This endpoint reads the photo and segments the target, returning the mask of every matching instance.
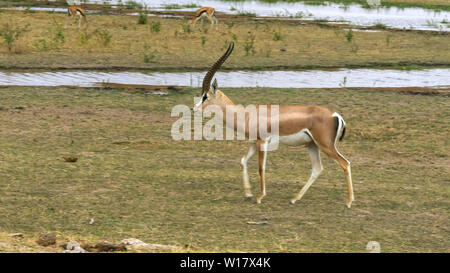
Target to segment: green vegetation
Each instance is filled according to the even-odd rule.
[[[136,24],[137,16],[89,15],[89,25],[80,29],[71,25],[67,29],[61,28],[66,19],[64,14],[48,14],[44,12],[25,14],[21,11],[7,11],[0,14],[0,27],[15,21],[15,28],[25,28],[29,24],[28,31],[14,43],[14,54],[10,53],[7,46],[0,40],[0,67],[20,69],[45,68],[87,68],[108,69],[112,67],[128,69],[174,70],[201,69],[207,68],[205,64],[217,59],[217,50],[213,50],[234,40],[237,49],[225,65],[225,69],[289,69],[352,67],[387,67],[412,65],[421,66],[450,66],[450,53],[448,49],[450,37],[446,35],[400,31],[366,32],[353,33],[350,42],[348,31],[343,27],[310,24],[300,25],[277,20],[271,21],[255,22],[252,18],[240,17],[221,17],[218,29],[210,29],[208,24],[192,28],[186,19],[177,19],[153,18],[145,25]],[[157,49],[159,58],[155,58],[149,63],[142,62],[142,48],[151,41],[152,51]],[[50,45],[58,38],[61,42],[54,46]],[[198,58],[198,52],[202,52],[202,58]],[[207,37],[207,42],[203,43],[203,37]],[[211,50],[204,50],[207,44]],[[77,62],[72,61],[77,57]]]
[[[243,47],[246,53],[246,56],[250,55],[249,54],[250,52],[253,56],[255,53],[255,39],[256,37],[254,33],[248,33],[248,34]]]
[[[345,38],[346,38],[348,42],[352,42],[353,38],[353,30],[351,29],[350,28],[346,34],[345,33]]]
[[[240,11],[237,12],[237,15],[241,16],[250,17],[256,17],[256,13],[253,12],[240,10]]]
[[[104,46],[108,46],[110,43],[112,38],[112,34],[106,29],[96,29],[94,33],[100,40],[102,45]]]
[[[14,43],[16,43],[19,38],[26,32],[28,31],[29,24],[24,27],[17,26],[13,26],[13,25],[9,23],[5,23],[0,29],[0,36],[3,40],[9,52],[11,52],[13,48]]]
[[[161,22],[157,21],[152,21],[151,24],[150,29],[152,33],[159,33],[161,30]]]
[[[148,18],[147,14],[143,12],[140,12],[138,18],[138,24],[147,24]]]
[[[125,1],[125,6],[127,9],[136,10],[141,10],[145,7],[142,4],[135,1],[127,1],[126,3]]]
[[[152,50],[151,46],[150,46],[146,44],[144,45],[143,56],[144,56],[143,59],[144,63],[148,63],[152,62],[155,58],[158,51],[156,50]]]
[[[239,251],[250,252],[365,252],[366,243],[373,240],[380,242],[382,252],[448,252],[448,216],[449,204],[448,179],[450,172],[448,141],[450,102],[447,97],[437,96],[405,95],[391,90],[381,92],[358,89],[327,90],[323,89],[278,89],[256,88],[223,90],[234,102],[239,104],[266,103],[320,105],[336,110],[346,119],[348,131],[338,149],[351,160],[356,199],[351,209],[345,208],[346,188],[344,173],[335,162],[323,155],[324,171],[300,202],[292,206],[288,201],[309,178],[311,171],[307,148],[281,146],[279,150],[269,153],[267,164],[267,196],[259,206],[254,199],[245,199],[242,187],[242,171],[239,163],[241,156],[247,152],[248,144],[240,141],[173,141],[170,134],[172,123],[179,118],[170,118],[171,107],[178,104],[192,105],[194,96],[201,91],[197,88],[163,96],[149,95],[144,92],[112,90],[19,87],[2,89],[0,105],[0,228],[4,234],[19,232],[24,234],[24,239],[14,239],[15,246],[26,244],[26,251],[54,250],[50,248],[38,248],[31,238],[48,231],[74,240],[96,242],[104,240],[117,241],[132,237],[148,242],[181,246],[188,251],[201,252]],[[254,195],[259,193],[257,159],[249,160],[249,173]],[[63,156],[79,157],[76,163],[65,163]],[[248,225],[247,221],[264,221],[268,225]],[[88,224],[90,218],[96,219],[93,225]]]
[[[163,5],[163,8],[166,9],[176,9],[193,8],[200,8],[201,6],[191,3],[193,4],[186,4],[182,5],[178,4],[171,4]]]

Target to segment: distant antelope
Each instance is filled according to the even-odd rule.
[[[83,20],[85,25],[87,24],[86,13],[84,9],[81,6],[77,5],[72,5],[68,7],[66,24],[66,28],[69,20],[73,20],[78,16],[79,23],[78,26],[80,29],[82,18]]]
[[[296,146],[304,145],[308,147],[310,157],[312,165],[312,174],[307,182],[296,196],[291,201],[292,204],[301,199],[304,194],[317,178],[323,169],[320,156],[320,150],[333,159],[342,167],[345,173],[347,183],[348,197],[346,204],[349,209],[354,199],[350,163],[336,148],[337,140],[341,141],[345,134],[346,124],[341,116],[337,113],[327,108],[316,106],[278,106],[278,113],[279,143],[287,145]],[[261,118],[255,123],[249,123],[249,113],[246,108],[240,107],[236,105],[222,92],[218,88],[216,79],[210,87],[211,80],[216,72],[232,52],[234,47],[232,42],[228,49],[209,70],[203,80],[201,100],[193,106],[194,112],[204,108],[209,105],[219,105],[223,115],[230,106],[232,111],[245,116],[245,133],[248,137],[248,132],[252,130],[260,132]],[[256,141],[251,141],[251,145],[247,154],[242,157],[241,164],[243,168],[243,182],[245,195],[252,198],[247,170],[247,162],[257,151],[259,158],[260,190],[260,194],[257,199],[257,203],[261,203],[262,198],[266,195],[265,186],[265,169],[267,153],[267,147],[270,141],[271,137],[262,136],[258,134]],[[275,105],[256,105],[257,112],[262,111],[262,106],[270,112]],[[224,118],[225,125],[237,131],[237,125],[234,121],[232,127]],[[269,129],[269,120],[273,118],[271,116],[266,121],[262,121]]]
[[[194,27],[198,20],[204,16],[206,16],[210,21],[212,27],[215,23],[217,27],[217,25],[218,21],[215,15],[215,9],[211,7],[202,7],[195,12],[194,16],[191,21],[191,23]]]

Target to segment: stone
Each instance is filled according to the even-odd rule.
[[[79,243],[75,241],[72,241],[68,243],[67,244],[65,247],[66,251],[65,249],[64,253],[87,253],[89,252],[84,249],[83,249]]]
[[[138,239],[134,238],[129,238],[121,241],[120,243],[124,245],[129,250],[135,250],[139,249],[143,251],[180,251],[181,249],[180,247],[168,245],[156,244],[152,244],[146,243]]]
[[[125,251],[127,250],[125,246],[126,245],[120,244],[122,243],[117,244],[106,241],[103,241],[96,244],[85,244],[81,247],[90,252],[110,252],[121,251]]]
[[[56,235],[53,233],[45,233],[40,235],[36,242],[40,245],[43,246],[48,246],[56,244]]]

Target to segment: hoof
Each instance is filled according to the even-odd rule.
[[[249,193],[246,193],[245,196],[247,198],[249,198],[253,197],[253,194]]]
[[[295,204],[296,200],[292,199],[290,200],[290,204]]]
[[[349,208],[351,208],[352,201],[348,201],[347,203],[346,201],[346,206]]]

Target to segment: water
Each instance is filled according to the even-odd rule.
[[[354,69],[341,69],[334,71],[311,70],[307,71],[269,71],[251,72],[247,71],[217,72],[216,77],[220,87],[261,87],[284,88],[329,88],[352,87],[427,87],[450,86],[450,69],[432,69],[408,71],[396,70]],[[0,85],[37,86],[59,86],[63,85],[88,87],[98,85],[103,82],[125,84],[156,85],[169,85],[180,86],[201,87],[205,72],[159,73],[121,72],[39,72],[28,73],[7,72],[0,72]]]
[[[258,16],[267,16],[294,17],[307,20],[325,19],[331,21],[344,21],[347,23],[360,26],[372,26],[378,24],[383,24],[390,28],[443,31],[450,31],[450,12],[442,11],[436,11],[418,8],[406,8],[402,9],[393,7],[387,8],[366,9],[357,4],[347,5],[331,3],[326,3],[326,5],[308,5],[302,2],[292,3],[281,2],[273,3],[268,3],[257,1],[242,1],[238,2],[213,0],[142,0],[137,2],[146,4],[150,9],[157,10],[165,10],[164,6],[171,4],[185,5],[194,4],[201,6],[209,6],[214,7],[217,11],[232,14],[236,14],[243,11],[255,13]],[[188,11],[194,11],[198,8],[183,8],[177,10]],[[94,1],[89,2],[101,3],[104,1]],[[117,3],[118,1],[113,0],[109,3]],[[128,1],[122,0],[123,4]]]

